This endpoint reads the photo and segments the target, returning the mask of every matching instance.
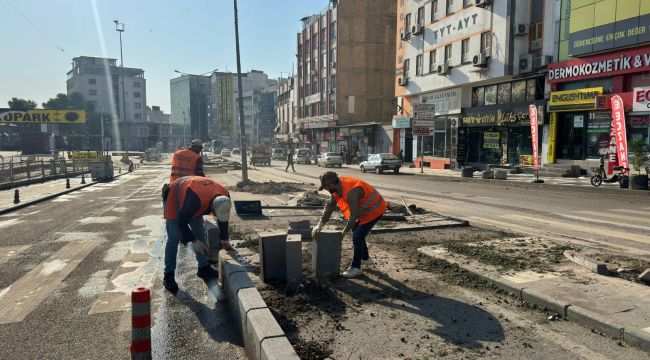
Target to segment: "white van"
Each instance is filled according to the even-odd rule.
[[[312,155],[310,150],[306,148],[300,148],[302,149],[297,149],[295,153],[294,158],[295,163],[298,163],[311,164],[311,159]]]
[[[286,160],[286,154],[284,149],[280,148],[274,148],[272,151],[272,159],[275,160]]]

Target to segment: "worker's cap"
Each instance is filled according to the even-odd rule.
[[[321,184],[318,190],[320,191],[324,189],[326,185],[334,184],[338,183],[339,179],[337,173],[331,171],[327,171],[320,176],[320,180]]]
[[[218,196],[213,199],[212,204],[212,209],[218,221],[224,222],[228,222],[229,220],[231,209],[231,200],[226,196]]]
[[[203,145],[202,141],[198,139],[194,139],[193,141],[192,139],[191,146],[194,147],[201,147],[202,149]]]

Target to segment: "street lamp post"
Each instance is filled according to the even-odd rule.
[[[237,69],[238,89],[238,98],[240,121],[240,139],[242,155],[242,183],[248,183],[247,155],[246,136],[245,131],[244,108],[243,100],[242,83],[241,69],[239,40],[238,19],[237,0],[234,0],[234,18],[235,28],[236,50]]]
[[[184,147],[186,144],[186,119],[185,110],[183,110],[183,142],[182,146]]]
[[[120,63],[121,71],[121,76],[122,102],[122,110],[124,122],[123,141],[124,150],[125,150],[128,157],[127,122],[126,113],[126,109],[125,86],[124,74],[123,59],[122,38],[122,34],[125,30],[124,23],[120,23],[118,20],[114,20],[116,30],[119,34],[120,46],[120,55],[121,65]]]

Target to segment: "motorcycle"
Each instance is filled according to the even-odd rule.
[[[600,161],[600,165],[593,175],[590,180],[592,186],[599,187],[603,183],[613,183],[618,182],[622,188],[626,188],[629,183],[629,179],[628,175],[629,169],[621,166],[615,166],[613,169],[618,172],[613,174],[611,178],[608,178],[604,166],[604,157],[601,157]]]

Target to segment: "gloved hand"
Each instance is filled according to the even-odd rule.
[[[313,240],[315,240],[318,236],[321,231],[322,231],[323,225],[320,221],[313,229],[311,235]]]
[[[192,242],[192,245],[196,253],[202,254],[209,258],[209,249],[203,242],[196,240]]]

